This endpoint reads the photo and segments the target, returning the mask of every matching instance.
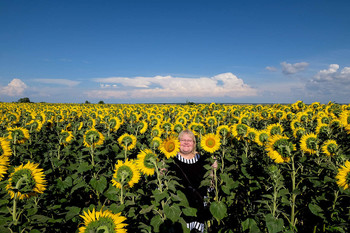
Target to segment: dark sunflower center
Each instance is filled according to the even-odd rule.
[[[169,141],[165,144],[165,148],[167,152],[171,152],[175,150],[175,143],[173,141]]]

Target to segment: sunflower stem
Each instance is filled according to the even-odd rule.
[[[21,212],[17,214],[17,202],[18,190],[15,194],[14,196],[13,205],[12,214],[13,224],[16,225],[17,225],[19,221],[18,222]],[[27,177],[21,177],[17,182],[15,188],[17,191],[22,184],[23,182],[23,181],[27,179]]]
[[[291,212],[291,223],[294,230],[295,228],[295,223],[296,225],[295,216],[296,198],[297,194],[295,193],[296,185],[296,172],[294,160],[294,156],[291,156],[292,174],[291,173],[292,183],[292,189]]]

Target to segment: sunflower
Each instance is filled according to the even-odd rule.
[[[217,135],[212,133],[205,134],[207,135],[202,136],[201,143],[201,147],[206,151],[210,153],[213,153],[219,149],[221,144],[220,139],[221,138]]]
[[[304,135],[306,134],[306,129],[302,127],[298,127],[294,129],[293,130],[293,134],[294,138],[300,138]]]
[[[234,124],[236,125],[232,126],[231,132],[233,136],[239,139],[239,140],[246,136],[248,132],[248,126],[244,124]]]
[[[12,151],[10,145],[10,141],[5,138],[0,137],[0,156],[4,156],[9,157],[12,155]]]
[[[124,188],[127,184],[129,187],[133,187],[133,185],[139,182],[140,178],[140,173],[134,160],[130,160],[130,162],[127,158],[124,163],[120,160],[118,160],[118,162],[115,166],[114,175],[113,173],[112,182],[113,186],[114,186],[120,189],[122,186],[122,184]]]
[[[216,134],[220,136],[220,137],[225,136],[225,137],[229,134],[230,130],[228,125],[223,125],[219,126],[216,130]]]
[[[141,133],[139,134],[144,134],[146,131],[148,127],[148,125],[146,121],[142,121],[138,123],[138,127],[140,127],[141,128],[139,132]]]
[[[277,123],[273,124],[271,124],[267,126],[267,129],[266,129],[269,134],[269,135],[273,136],[274,135],[278,135],[276,134],[282,135],[283,130],[284,130],[281,124]]]
[[[327,135],[330,131],[329,125],[324,123],[320,123],[316,128],[316,133],[319,134],[325,134]]]
[[[339,187],[343,187],[344,189],[344,190],[349,188],[350,186],[350,163],[349,161],[345,161],[345,165],[342,165],[341,168],[338,169],[338,174],[336,175],[337,183]]]
[[[14,144],[22,144],[26,142],[30,137],[29,132],[26,128],[21,127],[17,127],[13,128],[8,128],[9,134],[8,138],[13,141]]]
[[[122,146],[124,150],[129,150],[127,151],[134,149],[136,145],[137,139],[134,135],[125,133],[123,135],[118,138],[118,143]]]
[[[7,186],[6,184],[6,189],[13,199],[17,193],[17,198],[22,199],[29,198],[39,193],[43,193],[46,188],[46,181],[44,176],[43,169],[38,168],[39,164],[31,163],[30,161],[25,165],[21,165],[14,168],[14,172],[10,174]]]
[[[4,176],[5,173],[6,175],[8,167],[9,163],[9,157],[2,155],[0,157],[0,182]]]
[[[91,147],[95,148],[96,147],[102,145],[104,141],[104,136],[99,131],[94,128],[90,128],[92,129],[87,130],[84,135],[84,144],[85,146],[90,148]]]
[[[150,149],[145,149],[138,154],[137,157],[136,163],[139,170],[143,173],[149,176],[151,176],[154,174],[155,170],[155,164],[157,160],[157,155],[153,153]]]
[[[72,131],[70,131],[62,129],[61,133],[60,134],[60,144],[64,145],[65,146],[69,144],[71,141],[72,143],[72,141],[74,137]]]
[[[184,130],[184,125],[182,123],[178,122],[174,124],[174,128],[173,126],[175,132],[178,133],[179,133]]]
[[[257,130],[254,128],[248,127],[248,129],[247,136],[246,136],[249,141],[253,141],[255,142],[256,140],[257,135],[258,137],[258,130]]]
[[[154,149],[156,148],[160,148],[159,147],[162,143],[162,139],[159,137],[154,137],[151,142],[150,147]]]
[[[266,146],[266,149],[270,158],[274,160],[275,163],[280,163],[289,162],[293,151],[297,148],[290,142],[288,137],[277,134],[270,137]]]
[[[79,233],[100,232],[107,232],[124,233],[128,230],[124,228],[128,225],[127,224],[122,222],[126,220],[126,217],[122,216],[121,217],[121,213],[114,214],[111,212],[107,210],[103,211],[102,209],[99,211],[95,211],[95,207],[92,211],[89,210],[82,215],[80,215],[84,220],[84,226],[83,226],[79,228]]]
[[[312,154],[316,153],[316,152],[318,149],[318,142],[317,135],[313,133],[309,133],[302,136],[300,142],[300,147],[302,151]]]
[[[257,135],[255,139],[255,141],[258,145],[263,146],[268,142],[269,135],[267,131],[265,130],[258,130]]]
[[[291,129],[294,130],[297,128],[301,127],[304,125],[297,119],[293,119],[290,124]]]
[[[338,148],[338,145],[336,141],[334,140],[328,140],[324,142],[321,148],[322,152],[328,156],[333,156],[335,155]]]
[[[206,120],[206,124],[209,126],[215,126],[217,124],[217,120],[216,117],[212,116],[210,118],[209,116]]]
[[[161,137],[162,132],[161,128],[157,125],[158,126],[154,126],[151,131],[151,136],[154,137]]]
[[[168,159],[172,157],[175,157],[180,150],[180,144],[179,140],[175,137],[173,136],[169,136],[168,138],[163,141],[160,147],[160,150],[166,157]]]
[[[109,120],[109,125],[112,131],[116,131],[120,128],[121,124],[121,122],[119,118],[118,117],[114,117]]]

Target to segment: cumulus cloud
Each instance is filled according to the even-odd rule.
[[[77,85],[81,82],[77,81],[76,81],[65,79],[34,79],[33,81],[46,84],[63,85],[65,86],[72,87]]]
[[[172,98],[181,97],[185,98],[194,97],[198,98],[215,97],[234,97],[257,96],[257,90],[244,83],[245,82],[231,73],[224,73],[211,77],[190,78],[166,76],[144,77],[136,77],[132,78],[124,77],[115,77],[94,79],[95,82],[99,82],[101,89],[91,91],[87,93],[89,97],[100,98],[121,98],[125,99],[132,98]]]
[[[303,62],[291,64],[291,63],[282,62],[281,64],[282,68],[282,72],[287,75],[294,74],[301,71],[305,70],[308,66],[309,64],[307,62]]]
[[[331,64],[327,69],[321,70],[311,79],[309,81],[306,86],[310,92],[320,96],[327,96],[334,99],[335,101],[344,102],[349,102],[350,76],[350,67],[345,67],[339,71],[339,64]]]
[[[264,68],[267,70],[273,72],[277,71],[277,68],[272,66],[268,66]]]
[[[18,96],[22,95],[27,87],[27,86],[24,82],[19,79],[14,78],[7,86],[1,87],[0,88],[0,93],[1,95],[12,96]]]

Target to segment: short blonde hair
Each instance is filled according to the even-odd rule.
[[[183,130],[183,131],[179,133],[178,138],[179,141],[181,141],[181,139],[185,133],[186,134],[189,135],[193,140],[193,149],[192,153],[196,153],[196,138],[193,132],[189,129],[187,129]]]

